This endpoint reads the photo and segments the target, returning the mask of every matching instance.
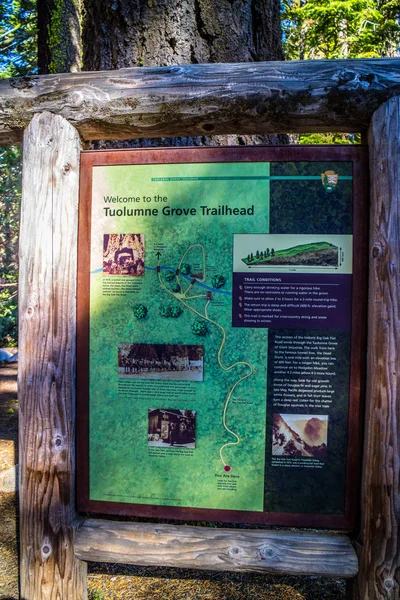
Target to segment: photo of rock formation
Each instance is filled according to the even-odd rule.
[[[280,414],[273,414],[273,421],[272,450],[272,456],[280,456],[303,457],[325,458],[327,451],[328,423],[328,415],[322,415]]]

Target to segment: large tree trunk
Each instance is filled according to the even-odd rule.
[[[165,66],[177,64],[220,62],[246,62],[270,60],[282,60],[279,0],[107,0],[103,3],[96,0],[85,0],[84,7],[85,17],[83,27],[83,70],[96,70],[115,69],[132,66]],[[126,146],[251,144],[256,143],[286,143],[286,136],[238,136],[193,137],[150,140],[134,140],[124,143],[119,143],[117,147]],[[92,147],[99,148],[110,147],[110,143],[96,142]]]
[[[84,55],[84,70],[104,70],[135,66],[164,66],[189,63],[232,62],[246,62],[266,60],[283,60],[281,45],[279,0],[271,0],[107,0],[103,3],[96,0],[86,0],[83,33]]]
[[[283,58],[280,23],[280,0],[102,0],[68,0],[60,4],[54,0],[38,0],[39,38],[39,73],[56,72],[65,72],[79,69],[81,56],[83,56],[82,69],[87,71],[113,69],[134,66],[164,66],[178,64],[220,62],[244,62],[278,60]],[[287,136],[282,135],[262,136],[242,136],[239,131],[237,136],[192,137],[145,140],[131,140],[127,142],[94,142],[93,148],[114,147],[173,145],[272,144],[287,143]],[[81,15],[85,16],[80,30]]]

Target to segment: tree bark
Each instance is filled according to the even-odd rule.
[[[85,17],[83,27],[83,70],[92,71],[137,66],[165,66],[190,63],[247,62],[271,60],[282,60],[280,20],[280,0],[181,0],[177,3],[173,0],[110,0],[101,3],[96,0],[85,0]],[[147,140],[132,140],[116,144],[108,142],[95,142],[93,148],[141,146],[210,145],[268,143],[287,143],[287,136],[280,135],[264,136],[231,135],[227,136],[196,136],[181,138],[167,138]]]
[[[38,14],[39,72],[43,74],[83,70],[87,71],[116,69],[135,66],[164,66],[182,64],[267,61],[283,59],[280,23],[280,0],[187,0],[104,0],[67,0],[61,3],[55,0],[38,0]],[[93,144],[93,148],[151,146],[249,144],[271,144],[288,143],[287,135],[242,135],[219,136],[201,136],[139,140],[132,140],[118,143],[98,141]],[[81,15],[85,16],[81,30]]]
[[[97,0],[86,0],[85,5],[86,14],[83,31],[84,57],[84,70],[101,70],[116,69],[133,66],[164,66],[193,63],[234,62],[247,62],[267,60],[283,60],[280,38],[279,2],[275,0],[212,0],[182,0],[178,2],[171,0],[152,1],[130,0],[108,1],[100,4]]]
[[[75,72],[81,69],[81,0],[65,0],[61,2],[56,0],[37,0],[38,28],[38,68],[40,74],[54,73]]]

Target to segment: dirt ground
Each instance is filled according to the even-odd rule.
[[[269,577],[257,574],[243,574],[171,569],[157,567],[145,568],[128,565],[100,564],[90,563],[89,568],[88,586],[90,600],[269,600],[343,600],[345,596],[345,582],[341,579],[326,579],[318,577]],[[17,496],[13,493],[0,493],[0,600],[18,600]],[[18,427],[17,372],[17,363],[0,365],[0,473],[18,463],[17,449]]]

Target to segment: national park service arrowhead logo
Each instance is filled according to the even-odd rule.
[[[333,192],[338,182],[339,176],[338,174],[331,170],[328,170],[321,174],[322,185],[323,184],[325,190],[329,193]]]

